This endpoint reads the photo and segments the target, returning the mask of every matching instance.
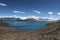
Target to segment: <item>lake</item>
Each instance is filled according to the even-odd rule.
[[[19,30],[31,30],[43,27],[44,26],[49,23],[44,21],[45,22],[30,22],[18,21],[7,21],[5,22],[9,24],[8,25],[12,27],[16,26],[18,27],[15,29]]]

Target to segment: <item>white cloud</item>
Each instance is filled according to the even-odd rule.
[[[59,13],[56,14],[60,15],[60,11]]]
[[[41,14],[41,12],[35,10],[31,10],[34,12],[38,14]]]
[[[52,12],[48,12],[48,14],[52,15],[54,13]]]
[[[7,6],[7,4],[1,3],[0,2],[0,6]]]
[[[24,14],[26,12],[16,11],[11,11],[14,13],[23,13]]]

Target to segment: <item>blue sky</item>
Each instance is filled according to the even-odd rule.
[[[60,15],[56,14],[59,12],[60,12],[60,0],[0,0],[0,16],[9,16],[13,15],[22,16],[30,16],[31,15],[43,17],[49,17],[51,16],[47,13],[49,12],[53,12],[53,14],[51,14],[55,17],[53,18],[59,18],[60,16]]]

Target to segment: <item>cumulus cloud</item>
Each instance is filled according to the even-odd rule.
[[[60,11],[59,13],[56,14],[60,15]]]
[[[16,11],[11,11],[14,13],[23,13],[24,14],[26,12]]]
[[[48,12],[48,14],[52,15],[54,13],[52,12]]]
[[[41,12],[35,10],[31,10],[34,12],[38,14],[41,14]]]
[[[0,2],[0,6],[7,6],[7,4],[1,3]]]

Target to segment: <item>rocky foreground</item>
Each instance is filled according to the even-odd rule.
[[[60,40],[60,21],[56,21],[58,22],[53,22],[49,24],[48,24],[42,28],[41,28],[34,30],[28,30],[16,31],[16,28],[14,27],[7,27],[5,23],[4,25],[3,23],[1,24],[0,25],[2,26],[2,24],[3,24],[3,27],[1,27],[0,28],[0,40]],[[5,26],[6,27],[4,27],[4,26]]]

